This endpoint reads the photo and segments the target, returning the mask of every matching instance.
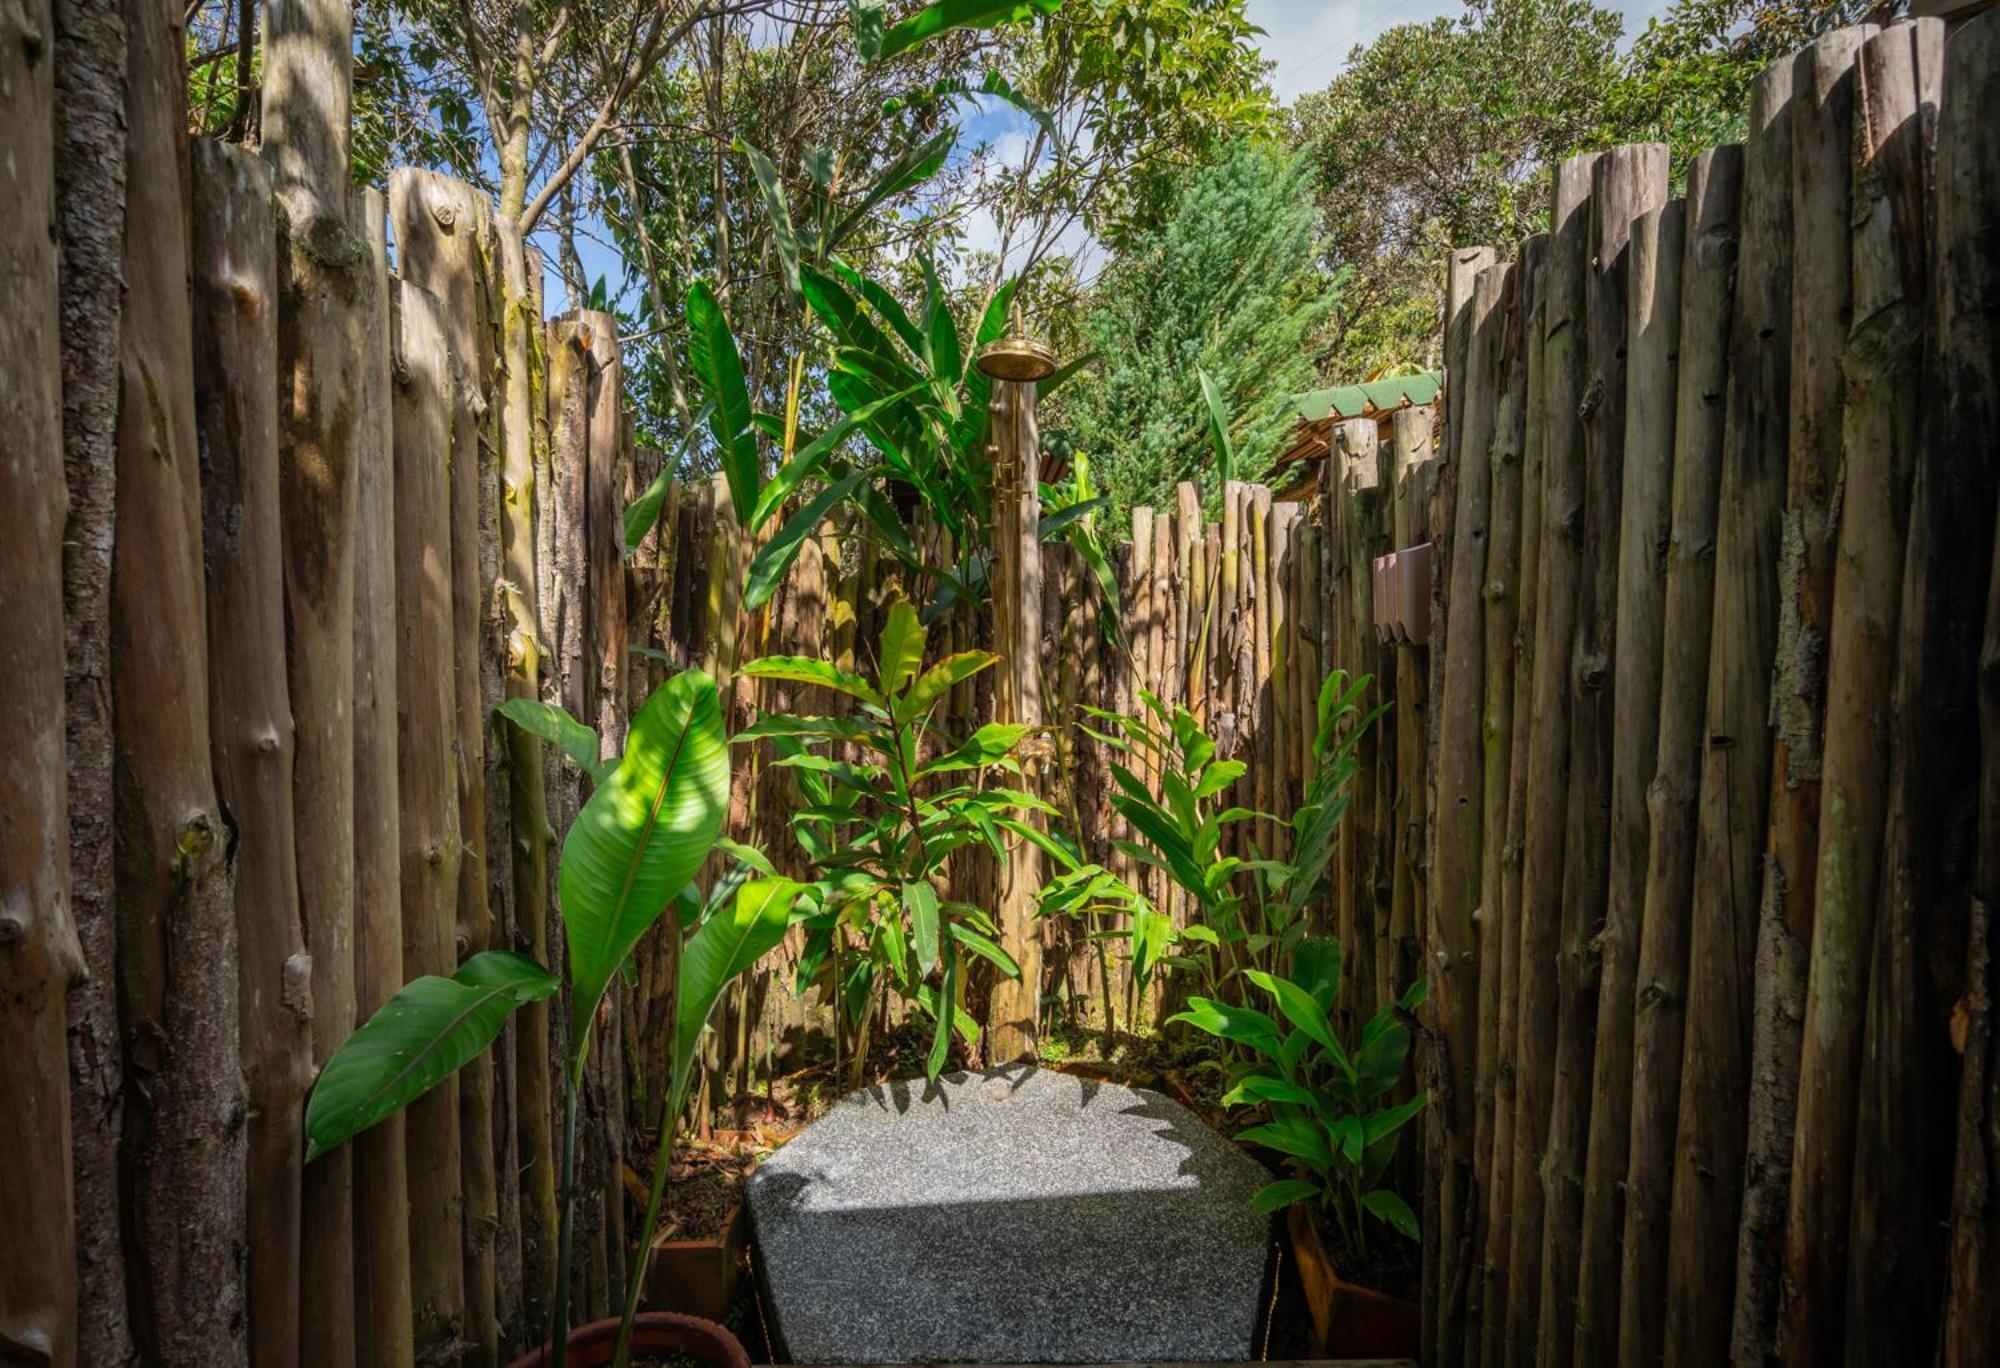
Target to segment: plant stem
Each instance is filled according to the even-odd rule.
[[[674,1132],[685,1090],[684,1082],[670,1086],[670,1094],[662,1116],[655,1164],[641,1236],[628,1283],[627,1294],[614,1356],[614,1368],[625,1368],[629,1361],[631,1343],[637,1310],[665,1192],[671,1159]]]

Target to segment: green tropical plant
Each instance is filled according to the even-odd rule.
[[[1366,1025],[1352,1051],[1338,1040],[1330,1016],[1338,995],[1342,950],[1336,937],[1308,936],[1297,943],[1287,976],[1251,969],[1246,975],[1276,1013],[1197,996],[1173,1019],[1248,1051],[1249,1059],[1232,1070],[1225,1106],[1268,1108],[1268,1119],[1239,1133],[1239,1141],[1267,1146],[1285,1155],[1294,1175],[1269,1184],[1252,1198],[1259,1211],[1276,1211],[1306,1201],[1331,1220],[1351,1252],[1365,1257],[1368,1216],[1378,1219],[1413,1241],[1420,1236],[1416,1219],[1404,1198],[1382,1183],[1393,1162],[1403,1128],[1426,1104],[1423,1092],[1397,1103],[1385,1100],[1402,1078],[1411,1038],[1398,1013],[1413,1011],[1424,1000],[1426,985],[1420,978],[1398,1003],[1382,1007]]]
[[[985,910],[945,894],[942,875],[951,853],[977,844],[1003,855],[1007,836],[1061,849],[1022,815],[1055,811],[1027,792],[988,782],[993,776],[1020,772],[1015,755],[1030,730],[1024,724],[988,723],[961,741],[945,736],[930,718],[952,688],[997,663],[985,650],[955,653],[924,669],[926,632],[914,605],[901,599],[891,606],[879,642],[873,680],[817,659],[771,655],[743,665],[744,675],[830,689],[852,702],[846,717],[767,713],[734,738],[739,742],[769,740],[798,783],[802,802],[791,818],[791,832],[818,874],[810,890],[796,990],[821,981],[838,1005],[835,1020],[863,1032],[852,1054],[857,1077],[866,1053],[866,1030],[882,993],[893,990],[935,1022],[925,1070],[934,1078],[946,1060],[953,1030],[975,1043],[979,1028],[960,1005],[969,956],[987,961],[1003,974],[1018,978],[1020,966],[997,942],[998,928]]]
[[[692,932],[681,953],[671,1092],[661,1130],[661,1153],[632,1286],[640,1286],[658,1212],[674,1117],[680,1112],[699,1034],[725,985],[781,939],[802,888],[788,879],[730,874],[704,899],[689,884],[714,849],[726,847],[748,865],[763,865],[761,858],[721,837],[729,785],[729,759],[716,685],[706,674],[687,670],[657,688],[632,719],[623,756],[602,760],[597,733],[559,708],[531,699],[510,699],[496,710],[526,731],[556,744],[593,780],[594,790],[564,838],[557,875],[567,952],[570,1021],[561,1152],[562,1210],[551,1344],[554,1364],[566,1361],[578,1094],[599,1005],[638,941],[670,907]],[[552,972],[514,952],[490,951],[469,959],[452,977],[425,976],[406,986],[338,1049],[326,1065],[307,1105],[309,1155],[321,1155],[414,1100],[493,1043],[514,1008],[554,995],[562,985]]]

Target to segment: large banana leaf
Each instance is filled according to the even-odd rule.
[[[704,673],[689,670],[672,678],[653,692],[631,725],[626,750],[618,768],[598,787],[570,829],[562,849],[558,888],[569,950],[573,1015],[571,1067],[579,1070],[587,1048],[591,1024],[605,990],[634,945],[694,876],[716,843],[727,810],[729,761],[716,684]]]
[[[768,877],[743,883],[729,911],[719,911],[701,925],[681,950],[672,1054],[669,1110],[664,1125],[671,1127],[681,1108],[701,1035],[715,1004],[726,987],[781,942],[790,923],[791,909],[807,885],[781,877]]]
[[[1007,22],[1028,20],[1038,14],[1048,15],[1060,8],[1063,0],[935,0],[915,13],[888,28],[876,51],[868,51],[874,46],[872,35],[863,49],[864,58],[871,60],[892,57],[949,29],[965,27],[986,28]]]
[[[697,280],[690,286],[687,303],[690,362],[713,405],[708,422],[738,520],[746,524],[756,504],[760,482],[759,457],[741,359],[722,308],[707,281]]]
[[[763,607],[773,595],[807,540],[814,535],[830,510],[870,476],[870,470],[855,470],[822,488],[784,523],[776,534],[759,549],[747,573],[744,600],[745,609],[753,612]]]
[[[419,1098],[491,1045],[515,1007],[551,996],[561,986],[558,977],[524,955],[495,949],[472,957],[451,977],[423,976],[406,985],[340,1046],[322,1070],[309,1100],[305,1120],[308,1161],[334,1148]]]
[[[788,288],[796,295],[799,290],[800,247],[780,177],[769,156],[739,137],[733,144],[750,162],[762,195]]]

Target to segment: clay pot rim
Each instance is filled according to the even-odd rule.
[[[702,1360],[716,1368],[751,1368],[747,1352],[727,1327],[703,1318],[672,1312],[647,1312],[637,1315],[633,1343],[634,1352],[679,1353]],[[602,1368],[612,1362],[621,1319],[613,1316],[572,1329],[568,1338],[571,1363],[577,1368]],[[547,1345],[535,1348],[510,1363],[507,1368],[545,1368]]]

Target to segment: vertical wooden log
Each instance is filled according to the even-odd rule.
[[[1665,201],[1668,151],[1659,143],[1614,148],[1593,166],[1591,223],[1592,263],[1587,296],[1588,375],[1582,409],[1586,456],[1583,540],[1572,674],[1570,763],[1559,957],[1557,1055],[1548,1148],[1544,1162],[1545,1201],[1540,1340],[1542,1364],[1562,1366],[1572,1361],[1581,1255],[1583,1209],[1602,960],[1610,872],[1614,792],[1619,549],[1627,400],[1627,316],[1631,226],[1635,217]],[[1611,953],[1628,963],[1630,935]],[[1650,755],[1638,759],[1650,773]]]
[[[455,946],[452,964],[492,947],[492,918],[486,879],[485,743],[488,710],[481,693],[481,629],[484,577],[481,572],[480,519],[484,465],[480,443],[486,404],[482,386],[493,365],[484,310],[483,245],[487,230],[485,197],[463,183],[430,171],[399,167],[390,177],[390,204],[403,280],[438,297],[452,366],[450,459],[450,561],[455,699],[454,756],[463,859],[457,890]],[[499,1221],[493,1126],[494,1057],[484,1051],[459,1071],[466,1337],[475,1347],[468,1362],[490,1366],[498,1361],[497,1264]]]
[[[1664,1336],[1665,1276],[1674,1137],[1680,1094],[1682,1031],[1687,994],[1689,911],[1693,892],[1696,800],[1703,753],[1716,530],[1743,156],[1739,146],[1703,152],[1689,172],[1686,197],[1670,518],[1665,553],[1661,673],[1654,773],[1647,794],[1650,822],[1637,969],[1633,997],[1633,1042],[1618,1317],[1618,1363],[1634,1366],[1659,1363]]]
[[[1647,793],[1655,775],[1664,636],[1666,558],[1670,541],[1685,203],[1678,201],[1643,212],[1631,222],[1624,457],[1616,579],[1608,888],[1601,944],[1601,979],[1583,1197],[1574,1361],[1585,1364],[1612,1363],[1617,1349],[1623,1178],[1629,1159],[1635,1000],[1650,832]]]
[[[1776,636],[1776,521],[1784,499],[1791,324],[1790,61],[1769,66],[1753,84],[1730,343],[1707,696],[1705,707],[1687,972],[1688,987],[1665,1282],[1665,1362],[1721,1359],[1730,1334],[1717,1310],[1715,1289],[1732,1279],[1743,1179],[1756,915],[1763,852],[1744,834],[1763,830],[1769,797],[1770,675]]]
[[[536,533],[537,492],[535,444],[538,344],[542,330],[530,290],[527,254],[516,224],[504,219],[496,223],[501,281],[500,413],[501,480],[500,527],[503,612],[506,626],[506,691],[510,697],[539,698],[543,641],[540,628]],[[516,1135],[520,1173],[523,1300],[520,1321],[530,1341],[545,1333],[554,1278],[557,1220],[549,1005],[543,1002],[521,1009],[515,1041]],[[548,854],[551,837],[540,743],[517,728],[505,728],[515,947],[549,964]]]
[[[253,1363],[291,1364],[299,1358],[302,1108],[310,1073],[310,971],[300,931],[292,813],[292,729],[284,673],[283,573],[278,510],[275,260],[269,172],[252,154],[204,139],[192,141],[193,196],[203,207],[193,232],[195,387],[207,601],[210,742],[218,795],[233,831],[241,1046],[247,1103],[246,1238],[260,1256],[248,1265],[249,1346]]]
[[[1486,567],[1492,479],[1491,456],[1499,344],[1504,327],[1506,268],[1491,264],[1477,272],[1458,323],[1462,336],[1449,381],[1455,491],[1444,635],[1436,644],[1443,654],[1443,689],[1438,716],[1435,836],[1428,931],[1432,970],[1430,999],[1444,1042],[1449,1071],[1430,1099],[1446,1138],[1439,1184],[1439,1299],[1436,1362],[1461,1361],[1470,1293],[1475,1203],[1471,1192],[1482,1097],[1490,1117],[1490,1074],[1482,1087],[1479,1071],[1480,883],[1482,870],[1484,618],[1481,606]]]
[[[1419,927],[1427,869],[1423,847],[1427,795],[1421,778],[1429,706],[1427,645],[1404,645],[1397,648],[1396,783],[1395,802],[1396,852],[1387,945],[1377,969],[1378,994],[1398,993],[1423,973]],[[1434,471],[1433,410],[1412,408],[1399,411],[1394,418],[1394,539],[1398,548],[1408,548],[1424,540],[1424,509]]]
[[[244,1159],[235,922],[226,829],[212,783],[189,293],[188,167],[182,104],[184,58],[178,9],[136,1],[126,8],[130,61],[126,100],[128,178],[111,633],[118,767],[114,838],[121,1027],[127,1048],[122,1164],[128,1285],[135,1341],[143,1361],[167,1367],[244,1362]]]
[[[113,856],[114,760],[109,622],[120,363],[126,136],[124,118],[127,57],[123,7],[84,0],[57,0],[50,8],[54,24],[53,62],[55,183],[60,263],[57,335],[68,508],[61,539],[66,669],[65,710],[72,913],[85,968],[69,991],[71,1141],[74,1152],[74,1242],[78,1322],[74,1349],[78,1363],[126,1364],[135,1358],[127,1304],[118,1161],[122,1123],[123,1065],[118,1023]],[[45,97],[31,81],[16,86],[33,109]],[[12,317],[26,323],[35,316],[24,291]],[[37,127],[16,113],[6,123],[29,138]],[[12,223],[29,232],[34,220],[25,203]],[[33,392],[9,382],[16,395]]]
[[[1542,500],[1531,701],[1534,723],[1527,757],[1517,1012],[1515,1155],[1508,1259],[1507,1364],[1533,1364],[1540,1301],[1544,1194],[1540,1163],[1549,1137],[1556,1045],[1556,967],[1560,936],[1565,830],[1556,808],[1569,783],[1570,646],[1576,619],[1583,516],[1585,459],[1578,407],[1585,385],[1584,325],[1589,254],[1589,193],[1593,155],[1568,159],[1557,168],[1540,330],[1543,362]]]
[[[1852,277],[1853,311],[1843,443],[1846,467],[1833,611],[1816,929],[1836,940],[1856,910],[1874,913],[1864,1030],[1855,1047],[1860,1063],[1853,1142],[1846,1338],[1847,1362],[1860,1365],[1912,1353],[1933,1361],[1943,1299],[1944,1243],[1935,1236],[1948,1211],[1949,1129],[1942,1105],[1952,1081],[1950,1048],[1922,949],[1921,922],[1912,904],[1898,901],[1892,864],[1898,785],[1894,757],[1905,575],[1911,487],[1917,456],[1930,239],[1929,156],[1943,64],[1944,22],[1924,20],[1888,29],[1864,44],[1859,58]]]
[[[1913,925],[1919,964],[1951,957],[1958,917],[1955,890],[1969,884],[1964,987],[1946,981],[1931,992],[1964,1003],[1966,1031],[1958,1095],[1939,1363],[1950,1368],[1990,1362],[2000,1353],[2000,1330],[1990,1312],[2000,1287],[2000,1092],[1992,1042],[1993,913],[2000,905],[2000,651],[1991,587],[1982,588],[1968,568],[1993,559],[1996,489],[2000,468],[1991,458],[1991,435],[2000,425],[2000,353],[1996,353],[1993,321],[2000,306],[2000,154],[1989,131],[2000,116],[2000,24],[1989,14],[1967,22],[1947,40],[1936,126],[1934,230],[1926,373],[1940,397],[1922,408],[1901,616],[1882,925],[1898,939]],[[1918,1083],[1957,1064],[1933,1042],[1902,1060]],[[1983,638],[1974,632],[1979,593],[1988,593]],[[1961,739],[1975,717],[1982,737],[1977,753]],[[1914,1108],[1901,1113],[1902,1125],[1924,1125],[1927,1112]],[[1921,995],[1916,1010],[1937,1026]],[[1974,822],[1969,840],[1957,835]]]
[[[354,613],[355,973],[357,1018],[367,1020],[403,986],[400,816],[397,759],[395,472],[392,403],[394,367],[387,250],[387,203],[382,193],[371,188],[359,195],[358,227],[370,250],[369,313],[360,434],[355,447],[357,472]],[[406,1117],[399,1111],[353,1139],[356,1361],[362,1368],[410,1368],[414,1360],[411,1294]]]
[[[994,648],[1002,660],[994,719],[1040,726],[1042,709],[1037,656],[1041,633],[1041,568],[1038,532],[1039,445],[1033,385],[996,380],[991,405],[991,450],[993,455],[994,565],[993,570]],[[1012,843],[1001,866],[999,913],[1000,943],[1021,968],[1018,979],[997,979],[990,994],[986,1032],[988,1063],[1034,1057],[1038,1036],[1041,953],[1035,913],[1040,877],[1040,850],[1025,840]],[[1037,766],[1031,765],[1026,778],[1035,781]]]
[[[1781,576],[1776,745],[1765,937],[1783,946],[1785,966],[1805,964],[1803,984],[1780,978],[1785,1028],[1771,1037],[1787,1054],[1766,1051],[1763,1034],[1782,1014],[1760,1011],[1757,1057],[1780,1071],[1797,1059],[1797,1112],[1792,1147],[1778,1347],[1787,1364],[1829,1363],[1840,1353],[1857,1100],[1881,845],[1888,744],[1883,709],[1893,673],[1912,433],[1896,439],[1920,352],[1910,339],[1885,336],[1896,320],[1868,316],[1904,288],[1890,230],[1874,255],[1854,227],[1855,151],[1869,172],[1874,133],[1899,121],[1895,107],[1859,108],[1858,57],[1873,25],[1830,33],[1800,55],[1795,74],[1794,203],[1795,238],[1793,438]],[[1907,238],[1918,282],[1923,272],[1922,164],[1918,153]],[[1761,1244],[1739,1247],[1739,1288],[1768,1291]],[[1901,106],[1915,115],[1914,75],[1906,63]],[[1751,1162],[1762,1159],[1762,1125],[1753,1123]],[[1817,258],[1834,245],[1846,248],[1832,267]],[[1803,1026],[1791,1014],[1803,1002]]]
[[[1274,849],[1276,834],[1273,817],[1276,795],[1274,766],[1270,763],[1272,726],[1271,559],[1271,494],[1268,486],[1250,485],[1247,491],[1248,559],[1246,569],[1246,609],[1252,645],[1252,670],[1245,753],[1253,768],[1247,778],[1256,797],[1253,807],[1267,815],[1255,821],[1258,849],[1268,852]]]
[[[455,928],[462,844],[454,748],[457,721],[452,592],[449,463],[455,383],[442,306],[436,296],[404,281],[399,290],[400,334],[394,400],[398,757],[404,978],[455,970]],[[465,1330],[458,1078],[451,1077],[407,1108],[406,1117],[412,1303],[418,1356],[455,1342]]]
[[[1490,601],[1485,642],[1489,723],[1508,729],[1504,743],[1488,731],[1489,764],[1505,755],[1503,809],[1495,826],[1493,774],[1487,776],[1482,905],[1496,909],[1497,929],[1493,1130],[1487,1169],[1475,1176],[1484,1184],[1477,1346],[1468,1337],[1466,1363],[1496,1365],[1504,1359],[1508,1253],[1511,1237],[1519,967],[1521,867],[1532,700],[1532,658],[1541,520],[1541,479],[1544,426],[1539,305],[1548,239],[1539,233],[1523,241],[1514,274],[1514,293],[1503,343],[1504,404],[1495,437],[1495,520],[1488,561],[1504,568],[1510,540],[1512,565],[1505,580],[1489,572],[1497,596]],[[1495,710],[1503,698],[1509,710],[1503,719]],[[1504,523],[1511,506],[1512,529]]]
[[[0,320],[0,499],[7,531],[0,538],[0,661],[10,682],[11,699],[0,715],[0,741],[8,758],[0,788],[0,1028],[9,1044],[0,1069],[0,1153],[6,1154],[7,1179],[0,1191],[0,1345],[22,1362],[77,1363],[77,1279],[73,1257],[69,1075],[66,1067],[65,1002],[70,981],[84,969],[70,908],[68,776],[65,761],[65,643],[63,617],[64,441],[58,314],[51,11],[40,1],[14,7],[0,21],[0,163],[8,167],[9,211],[0,224],[0,287],[8,300]]]
[[[1504,1321],[1504,1301],[1495,1295],[1502,1283],[1493,1263],[1505,1246],[1493,1244],[1494,1224],[1507,1221],[1494,1186],[1496,1154],[1506,1154],[1511,1175],[1513,998],[1518,979],[1518,928],[1504,893],[1510,859],[1507,830],[1514,769],[1514,727],[1521,582],[1522,487],[1528,371],[1528,314],[1533,304],[1534,243],[1526,243],[1519,262],[1491,269],[1505,275],[1497,311],[1497,360],[1491,457],[1489,531],[1483,575],[1481,863],[1479,881],[1479,996],[1478,1113],[1472,1174],[1475,1225],[1464,1358],[1468,1365],[1478,1364],[1490,1319]]]
[[[1340,929],[1349,991],[1344,994],[1356,1028],[1374,1014],[1375,1005],[1400,995],[1409,984],[1395,985],[1381,943],[1390,933],[1391,908],[1383,904],[1379,891],[1391,881],[1381,864],[1383,845],[1371,825],[1384,796],[1376,730],[1371,728],[1359,741],[1348,817],[1341,827],[1342,888]],[[1340,472],[1333,487],[1342,560],[1342,595],[1332,610],[1341,623],[1338,666],[1357,676],[1375,654],[1372,554],[1378,542],[1385,507],[1379,427],[1372,418],[1340,422],[1326,461]],[[1315,706],[1319,680],[1315,679],[1309,709]]]

